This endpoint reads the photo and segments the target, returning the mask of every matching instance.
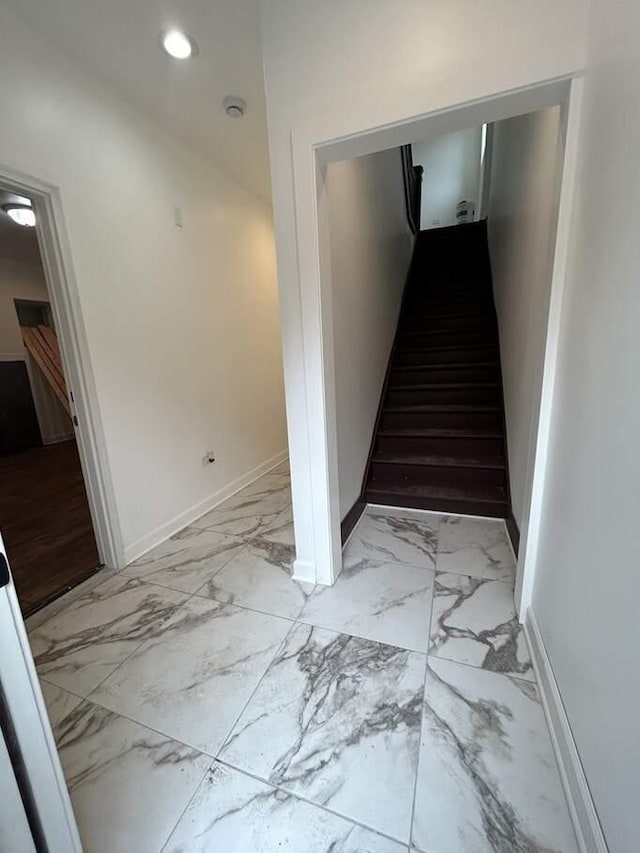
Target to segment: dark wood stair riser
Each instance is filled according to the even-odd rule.
[[[394,362],[394,367],[435,364],[443,365],[447,364],[474,363],[480,361],[488,361],[497,359],[498,355],[497,344],[471,346],[465,345],[453,345],[437,347],[407,349],[403,351],[398,350],[395,355]]]
[[[486,382],[500,383],[500,374],[499,365],[493,361],[487,364],[475,364],[471,363],[459,366],[445,366],[395,368],[391,373],[390,380],[390,388],[415,384],[428,384],[436,382],[441,382],[447,384],[453,383]]]
[[[472,515],[493,518],[505,518],[508,513],[509,506],[506,500],[499,502],[486,502],[463,497],[449,498],[437,495],[426,498],[397,494],[384,490],[379,490],[372,486],[365,491],[365,498],[369,504],[420,509],[434,512]]]
[[[442,409],[438,409],[426,412],[417,410],[397,410],[385,409],[382,414],[381,423],[382,430],[386,427],[450,427],[454,428],[467,427],[491,427],[497,429],[502,429],[502,413],[499,408],[489,410],[481,410],[457,411]]]
[[[487,330],[439,331],[435,330],[430,332],[400,334],[398,340],[398,351],[403,352],[408,350],[427,349],[432,347],[455,346],[483,345],[488,346],[495,342],[495,332],[487,328]]]
[[[379,485],[386,483],[392,485],[397,483],[438,486],[447,486],[462,488],[477,486],[489,489],[495,486],[499,487],[504,483],[505,473],[504,469],[458,467],[452,466],[431,466],[392,464],[376,462],[374,458],[371,468],[371,474]]]
[[[389,455],[416,455],[421,454],[428,455],[433,454],[487,457],[496,457],[504,459],[504,442],[502,436],[495,438],[466,438],[446,437],[402,436],[395,434],[378,433],[374,454],[374,460],[378,454]]]
[[[469,298],[462,305],[455,302],[418,299],[412,300],[408,305],[409,310],[428,314],[430,321],[437,322],[454,318],[466,319],[470,317],[487,316],[491,315],[493,308],[489,299]],[[424,323],[424,317],[421,322]]]
[[[467,312],[470,305],[477,304],[481,305],[482,310],[486,310],[489,306],[493,307],[492,294],[485,281],[468,278],[463,285],[446,284],[436,290],[429,281],[422,282],[409,292],[406,298],[406,307],[410,309],[420,308],[425,310],[438,309],[446,309],[450,312],[459,311]]]
[[[490,314],[479,316],[450,316],[444,317],[430,316],[428,333],[437,334],[443,334],[447,332],[457,333],[471,331],[487,331],[495,334],[496,318]],[[400,327],[400,335],[425,334],[425,321],[415,317],[409,317]]]
[[[428,404],[434,405],[443,404],[469,404],[476,403],[500,405],[500,387],[494,384],[485,385],[462,385],[458,386],[443,384],[441,388],[437,384],[429,386],[417,386],[413,388],[403,388],[391,387],[388,392],[386,400],[389,407]]]

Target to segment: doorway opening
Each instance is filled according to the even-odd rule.
[[[74,359],[68,342],[77,329],[77,318],[67,308],[69,293],[66,268],[63,264],[59,225],[54,216],[53,190],[11,178],[0,182],[0,401],[0,528],[23,615],[29,616],[99,570],[104,565],[116,565],[116,536],[104,534],[113,529],[99,492],[105,493],[103,470],[87,441],[86,398],[79,376],[83,367]]]
[[[317,450],[309,461],[310,483],[316,509],[312,547],[317,559],[297,562],[293,576],[309,579],[312,565],[316,582],[333,584],[342,569],[340,512],[346,508],[341,503],[336,377],[344,367],[336,362],[333,320],[333,270],[331,231],[331,201],[326,179],[335,164],[471,128],[478,128],[480,172],[476,200],[479,211],[486,204],[490,137],[488,126],[551,108],[557,108],[560,144],[552,229],[547,236],[549,290],[541,338],[541,351],[531,428],[522,454],[525,486],[521,496],[521,535],[516,584],[516,602],[521,615],[529,604],[543,485],[563,282],[568,243],[567,234],[576,165],[576,146],[581,87],[580,79],[568,78],[541,84],[378,127],[359,128],[341,136],[323,131],[318,123],[295,130],[292,151],[297,222],[301,301],[303,306],[304,353],[322,353],[319,359],[306,358],[305,366],[308,394],[319,396],[324,417],[306,421],[307,445]],[[307,402],[308,411],[317,409],[314,402]],[[291,470],[296,494],[295,463]],[[305,551],[305,542],[300,542],[300,551]]]

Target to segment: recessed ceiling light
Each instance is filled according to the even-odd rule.
[[[35,214],[31,206],[22,204],[10,203],[2,206],[2,208],[7,214],[16,224],[27,227],[34,227],[36,223],[36,219]]]
[[[197,46],[194,40],[188,35],[182,31],[177,29],[171,29],[162,34],[161,43],[165,51],[174,58],[179,59],[186,59],[196,55],[197,51]]]

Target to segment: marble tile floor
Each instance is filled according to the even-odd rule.
[[[288,470],[285,463],[125,569],[79,588],[71,598],[26,623],[85,851],[194,851],[232,853],[341,851],[345,853],[537,853],[576,853],[577,849],[526,644],[513,607],[514,560],[502,522],[369,507],[345,548],[343,573],[332,588],[295,583],[288,572],[294,555]]]

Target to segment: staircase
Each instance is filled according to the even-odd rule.
[[[505,443],[504,418],[497,321],[494,307],[485,223],[480,222],[420,232],[407,284],[377,422],[364,487],[364,499],[370,503],[485,516],[508,517],[510,508]]]
[[[62,361],[56,333],[52,326],[39,325],[35,326],[21,326],[21,332],[25,346],[42,372],[52,391],[69,417],[72,416],[62,365]]]

